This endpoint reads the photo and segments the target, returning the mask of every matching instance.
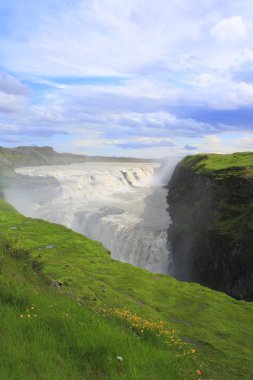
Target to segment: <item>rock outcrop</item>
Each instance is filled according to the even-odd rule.
[[[227,293],[236,298],[242,299],[253,300],[253,166],[253,156],[251,152],[231,155],[199,155],[192,157],[186,157],[176,168],[169,185],[168,201],[170,214],[173,222],[169,229],[168,233],[172,248],[175,277],[181,280],[197,282],[201,284]]]

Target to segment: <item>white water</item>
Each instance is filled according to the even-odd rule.
[[[105,247],[111,251],[111,256],[115,259],[133,264],[157,273],[170,273],[170,252],[167,240],[167,230],[170,223],[166,199],[167,190],[162,187],[162,178],[153,174],[157,169],[157,164],[151,163],[131,163],[127,164],[117,163],[98,163],[91,163],[57,166],[30,167],[17,169],[16,173],[37,177],[55,177],[59,184],[57,196],[49,199],[42,205],[27,201],[27,196],[25,202],[17,197],[17,192],[7,191],[5,195],[6,199],[25,215],[35,217],[62,224],[95,240],[102,242]]]

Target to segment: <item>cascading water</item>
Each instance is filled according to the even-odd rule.
[[[16,170],[17,173],[35,178],[52,177],[57,181],[58,185],[53,197],[52,192],[46,201],[39,202],[31,198],[28,203],[27,193],[25,205],[15,191],[7,189],[5,195],[6,200],[13,204],[17,209],[27,216],[35,217],[62,224],[93,239],[101,242],[111,252],[111,256],[115,259],[133,264],[157,273],[170,273],[170,251],[167,239],[167,231],[170,220],[167,210],[166,196],[167,190],[162,187],[162,183],[154,179],[159,165],[152,163],[98,163],[91,163],[57,166],[49,166],[22,168]]]

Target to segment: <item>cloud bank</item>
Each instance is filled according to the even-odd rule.
[[[157,1],[139,0],[124,2],[120,0],[39,0],[35,2],[21,2],[12,0],[0,6],[1,25],[0,30],[1,61],[0,66],[0,143],[10,146],[24,144],[54,145],[58,150],[99,154],[150,156],[160,156],[202,151],[214,151],[225,152],[252,147],[253,79],[252,69],[253,53],[251,38],[253,28],[250,16],[253,11],[253,3],[248,0],[242,0],[240,4],[226,0],[221,3],[216,0],[205,2],[198,0]]]

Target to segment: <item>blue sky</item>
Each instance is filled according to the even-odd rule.
[[[51,145],[58,151],[65,151],[87,154],[148,157],[157,157],[202,152],[214,152],[223,153],[253,149],[253,2],[249,0],[208,0],[157,0],[153,3],[149,0],[58,0],[10,0],[6,2],[0,1],[0,145],[10,147],[20,145]]]

